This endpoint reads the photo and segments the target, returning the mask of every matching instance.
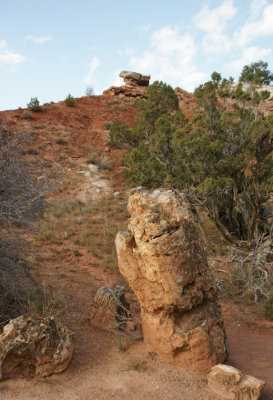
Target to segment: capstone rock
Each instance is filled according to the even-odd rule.
[[[21,316],[12,320],[4,327],[2,335],[0,337],[0,380],[19,376],[26,377],[45,377],[55,373],[59,373],[66,369],[71,359],[74,346],[74,336],[70,330],[63,325],[57,322],[52,318],[36,318]]]
[[[116,246],[120,271],[124,276],[135,293],[140,303],[142,316],[142,325],[144,340],[153,350],[165,358],[187,369],[201,373],[208,372],[213,365],[223,362],[227,355],[227,341],[221,309],[218,303],[214,280],[208,265],[206,257],[193,221],[192,213],[184,195],[176,191],[160,189],[152,191],[137,187],[129,197],[128,209],[131,216],[128,227],[128,232],[118,232],[116,239]]]
[[[208,381],[208,385],[211,391],[222,399],[225,400],[255,400],[259,399],[262,390],[265,384],[265,382],[249,375],[245,375],[240,371],[232,366],[219,364],[213,367],[207,377]]]
[[[117,86],[112,86],[103,92],[104,95],[122,96],[134,98],[147,98],[147,93],[146,89],[149,84],[150,79],[150,75],[143,75],[139,73],[128,71],[122,71],[119,76],[123,78],[125,85]]]

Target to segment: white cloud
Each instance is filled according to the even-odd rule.
[[[7,41],[1,39],[0,44],[0,67],[4,67],[8,69],[9,71],[14,72],[19,64],[22,64],[26,59],[27,58],[19,53],[18,53],[13,50],[10,50],[8,47]]]
[[[231,68],[237,72],[241,71],[244,66],[263,58],[267,56],[271,53],[271,49],[261,49],[255,46],[250,46],[252,47],[245,47],[240,58],[232,61],[230,64]]]
[[[226,26],[228,21],[233,18],[237,11],[233,4],[233,0],[225,0],[221,5],[213,9],[209,9],[208,6],[204,6],[198,13],[194,18],[194,22],[196,27],[201,31],[206,32],[202,42],[202,46],[205,52],[209,53],[222,52],[226,52],[230,50],[232,43],[231,39],[224,33]]]
[[[94,77],[94,73],[99,66],[101,65],[100,61],[98,57],[94,56],[91,62],[89,63],[88,64],[88,71],[83,80],[86,85],[91,85],[93,86],[95,82]]]
[[[266,5],[267,4],[267,0],[252,0],[250,7],[251,13],[250,19],[251,18],[257,18],[259,15],[261,11]]]
[[[193,37],[189,34],[180,34],[179,30],[166,26],[161,29],[154,31],[151,35],[149,43],[149,49],[140,54],[134,54],[130,57],[129,64],[131,69],[144,74],[150,74],[154,80],[163,80],[175,86],[179,85],[180,86],[187,90],[193,90],[195,86],[207,77],[207,75],[198,71],[194,63],[194,59],[197,51]]]
[[[263,0],[260,6],[257,1],[252,1],[252,15],[235,36],[236,41],[239,45],[243,46],[250,42],[259,37],[265,36],[273,34],[273,4],[267,6],[263,8],[262,15],[258,18],[255,19],[260,13],[263,6],[265,2]]]
[[[26,42],[32,42],[36,44],[41,45],[47,42],[52,40],[52,37],[50,36],[42,36],[36,37],[32,35],[29,35],[24,38],[25,43]]]

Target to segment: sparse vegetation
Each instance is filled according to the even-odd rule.
[[[140,371],[142,368],[143,370],[143,363],[141,359],[137,357],[133,356],[128,360],[126,367],[124,368],[126,372],[127,371],[129,370]]]
[[[75,101],[72,95],[70,94],[69,93],[65,100],[65,104],[70,107],[74,107],[75,105]]]
[[[89,97],[94,95],[94,90],[92,86],[87,86],[86,90],[85,91],[86,96]]]
[[[128,216],[126,208],[126,199],[117,199],[111,195],[101,199],[100,204],[89,202],[85,204],[77,200],[67,200],[51,202],[50,206],[47,212],[46,217],[40,228],[39,237],[44,243],[62,246],[66,243],[71,243],[70,248],[74,255],[79,254],[90,253],[97,259],[100,266],[107,269],[117,271],[118,267],[114,240],[117,232],[125,228]]]
[[[44,208],[43,196],[51,189],[50,183],[46,177],[41,177],[38,181],[41,172],[36,165],[36,168],[23,158],[23,144],[26,140],[26,136],[19,134],[8,134],[1,126],[0,133],[0,290],[1,294],[0,301],[0,325],[7,323],[10,319],[19,315],[26,311],[29,299],[36,296],[39,291],[39,287],[29,272],[29,266],[27,261],[26,248],[26,243],[22,238],[23,234],[33,221],[43,214]]]
[[[31,98],[30,102],[27,105],[27,106],[31,111],[36,112],[41,112],[42,110],[41,106],[40,105],[39,101],[37,97],[33,97],[35,98]]]
[[[111,128],[112,124],[112,122],[110,121],[106,121],[103,123],[103,127],[105,130],[109,130]]]
[[[118,348],[121,352],[126,352],[129,346],[129,341],[127,337],[128,336],[124,336],[118,333],[116,336],[116,341]]]
[[[21,119],[30,120],[34,119],[33,118],[33,116],[31,112],[27,110],[24,110],[24,111],[21,116]]]
[[[93,164],[97,166],[98,168],[102,170],[105,169],[111,169],[112,163],[108,156],[99,156],[98,153],[90,153],[87,161],[89,164]]]

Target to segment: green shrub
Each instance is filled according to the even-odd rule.
[[[271,290],[268,297],[264,302],[264,305],[263,310],[265,318],[272,320],[273,320],[273,290]]]
[[[125,125],[119,126],[117,122],[115,122],[111,125],[109,135],[109,143],[111,147],[121,148],[120,149],[124,148],[125,144],[133,145],[137,139],[136,138],[132,133],[133,132],[129,129],[128,125]]]
[[[69,93],[65,100],[65,104],[70,107],[74,107],[75,106],[75,102],[73,96],[70,94]]]
[[[31,98],[30,102],[27,105],[28,108],[32,111],[37,112],[41,112],[42,110],[41,105],[40,107],[39,101],[37,97],[33,97],[35,98]]]
[[[112,163],[108,156],[103,156],[101,159],[97,153],[93,152],[95,153],[90,153],[88,158],[87,163],[96,165],[99,169],[110,169],[112,165]]]

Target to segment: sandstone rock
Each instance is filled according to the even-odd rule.
[[[265,384],[265,382],[251,376],[247,375],[243,375],[240,371],[233,367],[226,365],[219,364],[213,367],[208,375],[208,385],[211,391],[217,395],[222,399],[231,400],[255,400],[259,399],[262,390]]]
[[[201,373],[206,372],[214,365],[225,360],[227,353],[227,341],[220,307],[217,301],[217,294],[212,276],[194,224],[192,215],[184,195],[176,191],[161,189],[150,191],[138,187],[130,196],[128,206],[131,217],[128,228],[128,232],[119,232],[116,238],[116,245],[120,272],[125,276],[140,302],[142,315],[142,325],[145,342],[151,346],[152,350],[188,369]]]
[[[119,285],[112,288],[101,287],[97,292],[94,299],[90,314],[90,320],[93,325],[100,328],[108,330],[132,330],[133,323],[131,314],[129,310],[129,304],[125,298],[125,288]]]
[[[150,79],[150,75],[148,75],[146,76],[139,73],[128,71],[123,71],[118,75],[123,78],[126,85],[143,86],[148,86],[149,84]]]
[[[31,377],[37,376],[41,377],[45,377],[55,373],[60,373],[67,367],[71,359],[74,345],[74,337],[71,331],[60,323],[56,323],[53,318],[47,318],[35,319],[31,317],[22,316],[10,321],[4,328],[3,333],[0,337],[0,380],[18,376]]]
[[[127,71],[122,71],[119,76],[124,79],[125,85],[119,86],[120,87],[112,86],[103,92],[104,95],[124,96],[128,97],[137,98],[147,98],[146,88],[149,84],[150,76],[146,76],[139,73]]]

